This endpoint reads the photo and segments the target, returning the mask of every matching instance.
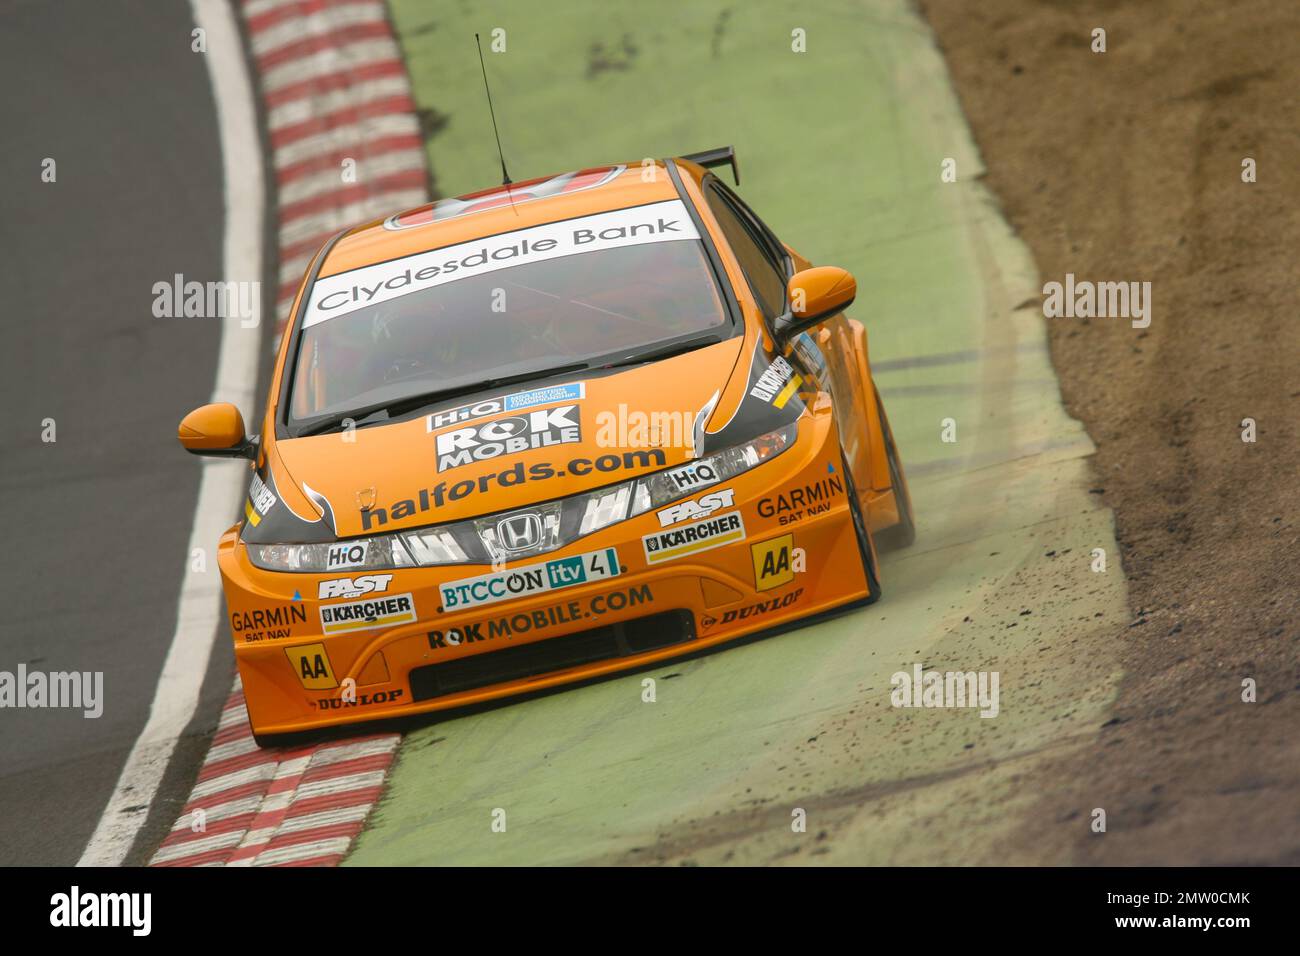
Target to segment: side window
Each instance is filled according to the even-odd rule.
[[[710,207],[738,260],[752,291],[767,318],[774,318],[784,312],[786,307],[786,282],[783,269],[771,259],[761,243],[738,213],[716,188],[710,187],[704,192]]]
[[[743,220],[749,228],[750,233],[756,238],[770,260],[775,264],[779,273],[786,277],[787,251],[771,230],[744,201],[723,183],[715,178],[713,182],[714,187]]]

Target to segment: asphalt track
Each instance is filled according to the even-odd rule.
[[[0,17],[0,120],[3,124],[0,286],[5,290],[2,415],[5,609],[0,622],[0,670],[103,671],[104,710],[97,720],[72,710],[4,709],[0,718],[0,864],[69,865],[78,862],[146,719],[176,622],[176,599],[189,559],[187,547],[201,472],[175,445],[175,424],[187,410],[210,399],[220,330],[211,320],[154,318],[152,285],[180,273],[198,281],[221,280],[222,169],[212,94],[203,58],[190,51],[190,7],[183,2],[10,2]],[[200,706],[214,712],[227,689],[225,660],[221,680],[206,686]],[[42,159],[56,159],[57,181],[41,182]],[[43,420],[54,418],[56,442],[42,442]]]
[[[1116,662],[1105,652],[1082,659],[1071,646],[1125,616],[1123,574],[1090,575],[1089,550],[1114,547],[1109,514],[1086,493],[1088,438],[1061,410],[1037,315],[1014,308],[1037,292],[1031,266],[974,179],[981,169],[924,24],[894,1],[798,15],[810,52],[793,56],[780,5],[677,7],[671,30],[654,11],[617,7],[593,24],[588,7],[560,3],[534,13],[488,3],[468,19],[407,1],[395,5],[423,106],[452,119],[429,143],[442,192],[457,193],[491,181],[492,157],[470,46],[458,60],[446,38],[506,25],[514,56],[489,60],[502,104],[503,139],[517,178],[638,154],[663,155],[732,141],[740,148],[745,194],[796,248],[855,270],[864,291],[852,313],[869,326],[876,369],[913,481],[921,534],[914,549],[884,557],[885,601],[865,612],[677,664],[432,724],[407,736],[389,791],[351,863],[654,861],[1015,862],[998,857],[999,840],[1030,802],[1035,760],[1096,726],[1112,697]],[[11,609],[2,630],[0,669],[104,670],[108,705],[98,722],[60,711],[2,711],[0,863],[75,863],[145,721],[174,629],[200,475],[173,445],[176,418],[211,395],[218,326],[151,317],[152,284],[177,272],[201,280],[221,278],[221,159],[204,65],[190,50],[187,6],[25,3],[7,15],[0,48],[6,130],[5,281],[14,314],[47,321],[10,324],[19,347],[6,350],[8,522],[23,558],[5,561]],[[912,665],[1002,673],[1001,715],[983,722],[972,712],[892,710],[889,675]],[[220,641],[199,708],[213,714],[227,691],[228,651]],[[77,578],[68,572],[85,554],[114,571]],[[39,184],[39,160],[59,158],[59,182]],[[959,183],[939,185],[942,158],[956,157]],[[57,419],[59,442],[39,443],[42,419]],[[794,808],[808,811],[808,833],[790,832]],[[183,746],[168,780],[184,779],[189,758]],[[958,441],[939,441],[942,419],[956,420]],[[643,678],[657,679],[657,702],[642,702]],[[496,809],[510,815],[506,834],[490,826]]]
[[[1115,695],[1116,658],[1095,636],[1125,620],[1125,586],[1114,545],[1111,515],[1087,489],[1091,442],[1062,409],[1037,312],[1016,308],[1038,292],[1032,263],[976,179],[983,170],[927,27],[900,1],[790,13],[781,4],[693,4],[663,12],[620,6],[593,24],[581,4],[556,4],[536,13],[491,3],[463,16],[400,0],[394,6],[420,106],[448,120],[428,144],[433,171],[445,194],[480,186],[492,177],[491,135],[480,110],[472,45],[458,57],[448,39],[503,26],[510,53],[488,59],[505,148],[516,179],[636,155],[660,155],[734,143],[739,151],[743,193],[787,242],[819,261],[853,269],[861,292],[851,313],[869,327],[873,363],[911,478],[920,534],[912,549],[883,556],[884,599],[871,609],[694,659],[437,722],[405,737],[385,795],[348,864],[659,862],[1051,863],[1050,849],[1012,860],[1001,849],[1032,803],[1038,761],[1089,738]],[[1001,678],[999,715],[984,720],[973,710],[895,709],[890,705],[891,675],[919,663],[927,668],[998,671]],[[808,53],[790,53],[790,28],[806,29]],[[1089,568],[1094,547],[1111,555],[1105,574]],[[957,183],[940,182],[941,163],[956,160]],[[656,702],[642,700],[646,677],[655,679]],[[942,441],[943,420],[955,422],[956,442]],[[798,810],[807,813],[806,833],[791,828]]]

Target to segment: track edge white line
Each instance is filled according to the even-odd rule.
[[[178,600],[176,628],[161,671],[147,720],[124,765],[115,787],[77,866],[120,866],[125,861],[153,803],[180,736],[193,717],[215,644],[220,619],[221,587],[214,559],[199,581],[192,581],[188,564]],[[204,56],[213,91],[221,145],[224,201],[223,270],[225,281],[261,281],[265,185],[255,97],[233,8],[224,0],[189,0],[195,24],[206,31],[209,49]],[[230,401],[245,409],[253,407],[262,317],[259,298],[255,296],[258,324],[245,328],[238,318],[223,319],[212,401]],[[209,554],[235,513],[244,472],[237,462],[210,462],[203,466],[187,556],[197,547]]]

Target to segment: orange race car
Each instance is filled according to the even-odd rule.
[[[330,725],[450,708],[634,668],[814,615],[874,601],[879,595],[874,540],[882,534],[910,543],[913,523],[902,467],[869,369],[865,329],[841,314],[856,296],[856,280],[839,267],[815,267],[787,247],[709,168],[736,162],[726,148],[653,163],[592,168],[448,199],[346,231],[319,250],[299,291],[275,366],[260,437],[246,438],[239,410],[226,403],[199,408],[180,423],[179,441],[194,454],[250,458],[252,473],[243,520],[222,536],[218,555],[239,671],[257,740]]]

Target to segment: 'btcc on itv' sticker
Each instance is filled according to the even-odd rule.
[[[320,606],[320,614],[322,633],[328,635],[375,629],[417,621],[412,594],[407,593],[387,597]]]
[[[643,536],[642,540],[647,562],[652,565],[708,550],[743,540],[746,533],[740,512],[729,512],[675,528]]]
[[[615,548],[607,549],[523,566],[445,583],[440,588],[444,611],[454,611],[490,604],[618,576],[621,572]]]
[[[522,411],[540,406],[567,402],[582,401],[585,397],[585,382],[574,382],[534,388],[513,393],[500,398],[495,398],[446,410],[429,415],[426,420],[428,432],[433,432],[456,425],[499,414]]]
[[[581,621],[586,618],[595,617],[653,603],[654,596],[648,583],[623,589],[618,589],[596,594],[585,600],[576,600],[527,611],[506,612],[501,616],[480,621],[461,623],[446,630],[430,630],[427,635],[430,649],[436,650],[504,638],[509,639],[536,631],[555,628]]]
[[[681,200],[668,200],[559,222],[530,227],[367,266],[319,279],[313,285],[303,324],[306,329],[332,318],[464,278],[484,275],[498,270],[589,252],[664,241],[698,240],[700,236]]]

